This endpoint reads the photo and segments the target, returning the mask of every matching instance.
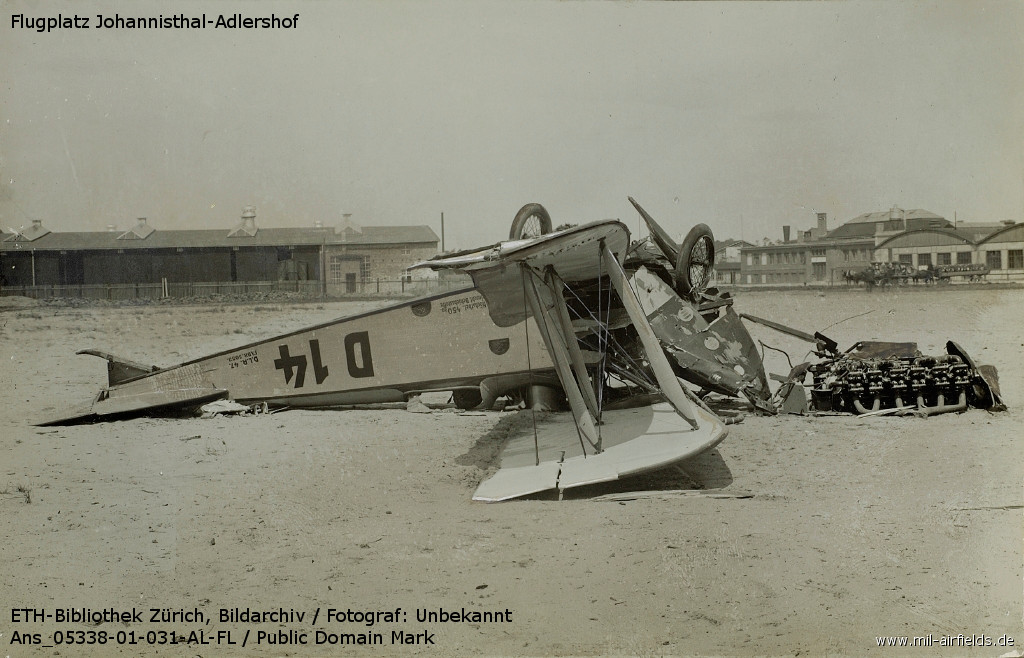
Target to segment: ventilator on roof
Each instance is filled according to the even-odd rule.
[[[149,226],[145,217],[140,217],[135,226],[121,234],[116,238],[119,240],[142,240],[146,238],[156,230],[153,227]]]
[[[256,211],[254,206],[247,206],[243,208],[241,223],[232,230],[228,235],[229,238],[234,237],[254,237],[258,230],[255,224]]]
[[[42,237],[50,233],[49,229],[45,228],[42,224],[42,220],[33,220],[31,226],[27,228],[23,227],[16,229],[11,228],[12,233],[3,237],[3,242],[30,242]]]

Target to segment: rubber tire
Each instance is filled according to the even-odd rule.
[[[691,253],[698,242],[702,239],[707,238],[709,242],[708,269],[713,271],[715,260],[715,252],[713,232],[706,224],[697,224],[691,228],[681,245],[674,273],[677,291],[682,290],[687,294],[694,293],[694,283],[690,278]],[[704,286],[710,285],[710,275]]]
[[[549,214],[545,208],[539,203],[528,203],[521,208],[516,215],[511,226],[509,237],[510,240],[518,240],[524,237],[522,233],[527,223],[532,217],[536,216],[539,220],[541,224],[541,235],[552,232],[552,222]]]
[[[467,389],[469,388],[452,391],[453,401],[456,407],[463,410],[468,410],[473,409],[480,405],[482,401],[482,395],[480,389]]]

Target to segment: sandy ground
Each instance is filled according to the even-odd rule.
[[[628,655],[1000,655],[1022,646],[1022,414],[1024,410],[1024,291],[930,290],[870,293],[763,292],[739,294],[737,309],[833,336],[843,348],[858,339],[914,340],[927,353],[942,353],[946,338],[957,339],[978,361],[998,366],[1008,413],[978,411],[930,418],[747,417],[716,450],[676,470],[575,493],[564,500],[539,499],[487,505],[469,500],[505,436],[519,424],[513,413],[464,414],[442,406],[422,415],[400,409],[289,411],[266,416],[139,420],[42,429],[29,424],[51,406],[88,399],[106,379],[103,361],[73,353],[91,346],[145,362],[166,365],[370,307],[372,303],[209,307],[73,308],[7,304],[0,311],[3,404],[0,427],[0,655],[391,655],[395,654]],[[82,608],[148,611],[143,622],[57,623],[55,616],[36,623],[14,608]],[[506,623],[418,622],[416,610],[511,611]],[[302,611],[304,620],[262,623],[220,622],[220,608]],[[328,610],[391,611],[400,607],[406,616],[373,625],[327,620]],[[315,646],[316,633],[382,633],[383,646]],[[939,646],[943,636],[1014,637],[1014,647]],[[626,502],[593,500],[599,493],[693,489],[693,496],[649,496]],[[103,630],[107,644],[39,648],[12,642],[14,632],[51,646],[56,638],[97,639]],[[878,649],[876,636],[930,636],[931,648]],[[801,359],[807,346],[754,326],[754,336]],[[149,622],[150,608],[203,612],[202,621]],[[258,631],[306,637],[308,645],[255,644]],[[212,644],[147,645],[195,630]],[[434,644],[392,644],[392,632],[421,633]],[[786,372],[784,357],[769,355],[769,371]],[[749,498],[713,498],[713,492],[751,494]]]

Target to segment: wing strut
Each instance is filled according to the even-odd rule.
[[[566,286],[555,270],[553,266],[549,265],[546,271],[546,282],[553,301],[554,308],[562,329],[562,336],[566,343],[571,359],[572,365],[589,410],[595,418],[600,418],[600,408],[584,362],[583,356],[577,341],[563,293]]]
[[[654,374],[663,393],[679,415],[689,422],[693,429],[699,428],[692,405],[680,385],[644,312],[619,263],[607,246],[603,246],[608,262],[608,270],[610,278],[640,338]]]
[[[554,320],[551,316],[552,306],[558,306],[554,303],[545,304],[533,276],[529,276],[526,288],[526,298],[546,344],[555,363],[556,371],[568,398],[577,426],[583,436],[597,452],[601,452],[600,439],[595,420],[581,391],[586,384],[575,379],[570,365],[571,357],[567,345],[569,337],[575,345],[575,334],[571,333],[567,336],[563,336],[561,327],[556,325]],[[522,267],[529,269],[529,274],[537,275],[523,263]],[[558,295],[548,295],[548,297],[560,298],[560,291]],[[544,290],[550,294],[550,289],[545,286]],[[589,383],[589,377],[584,382]]]

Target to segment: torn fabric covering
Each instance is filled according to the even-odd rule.
[[[633,276],[633,285],[650,322],[663,346],[681,370],[680,376],[700,386],[728,395],[744,394],[767,405],[771,395],[761,360],[756,347],[735,311],[727,307],[724,314],[709,324],[692,305],[681,298],[656,275],[641,267]]]

